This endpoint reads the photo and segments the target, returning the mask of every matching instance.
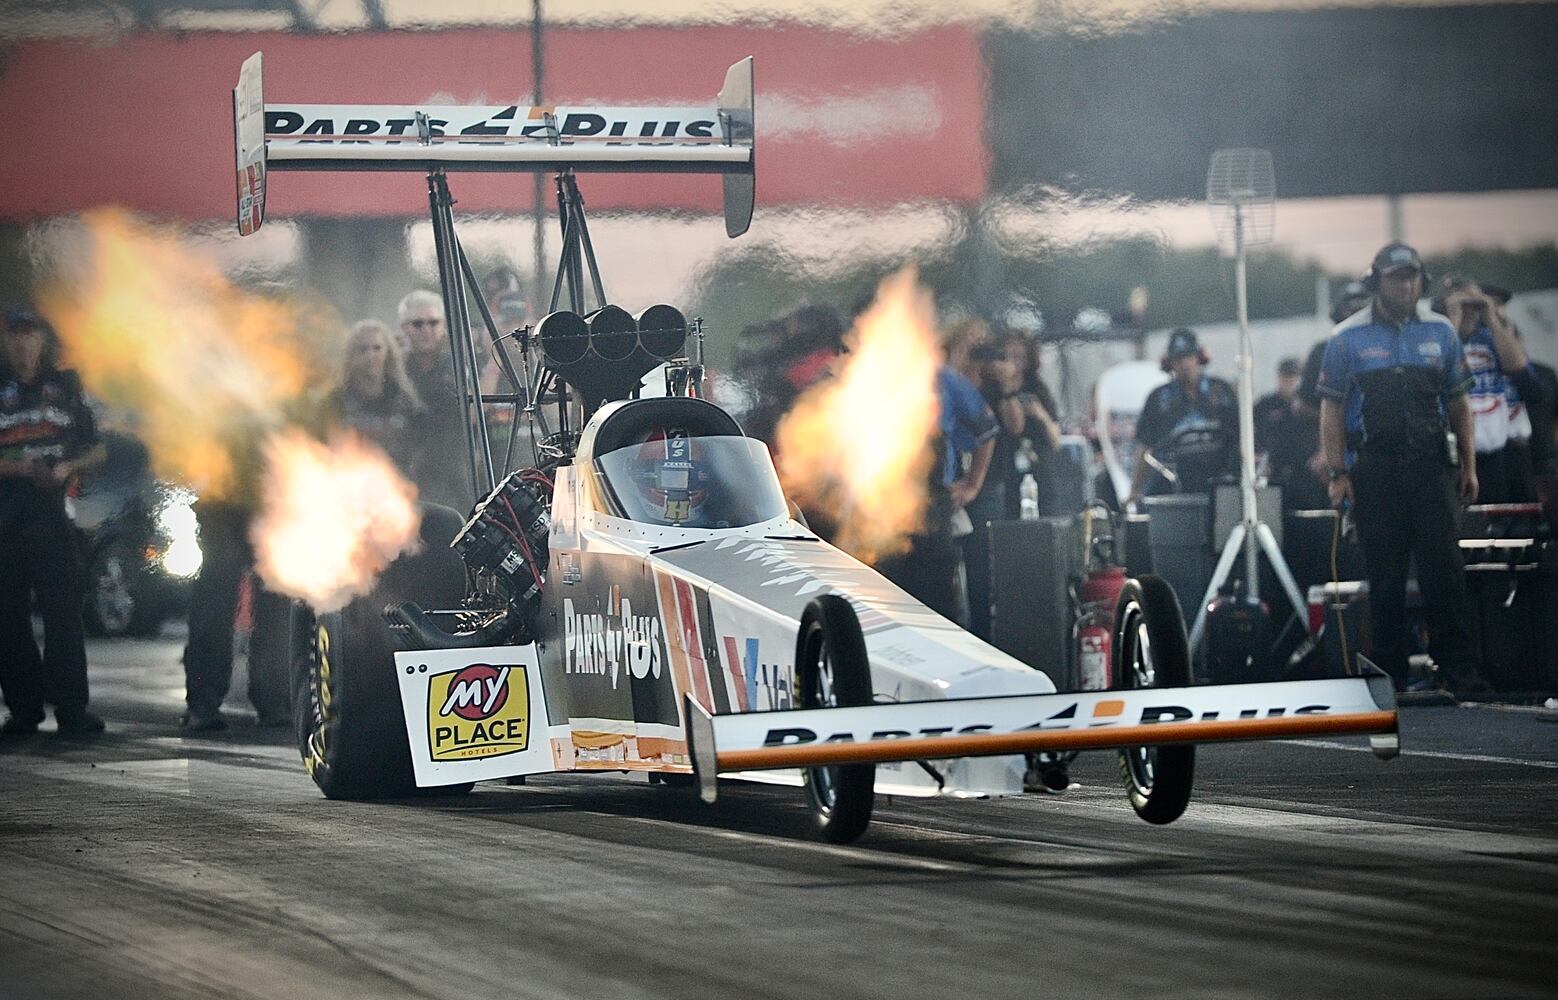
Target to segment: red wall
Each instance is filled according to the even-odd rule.
[[[230,218],[234,213],[231,92],[241,61],[256,49],[265,54],[266,97],[274,103],[415,103],[440,95],[457,103],[528,103],[531,74],[528,30],[468,30],[307,35],[276,33],[137,34],[113,44],[52,39],[18,44],[0,62],[0,218],[25,221],[110,203],[187,220]],[[759,204],[882,205],[922,199],[974,200],[985,192],[989,170],[984,132],[985,84],[978,37],[968,29],[938,29],[900,40],[870,39],[808,28],[548,29],[546,103],[711,103],[729,64],[746,55],[756,56]],[[425,209],[425,182],[415,173],[389,175],[276,173],[272,175],[268,214],[277,219],[292,215],[417,215]],[[718,177],[587,177],[584,189],[590,208],[668,208],[719,212]],[[459,212],[528,210],[532,187],[527,175],[467,175],[454,179]],[[825,132],[817,126],[829,107],[845,111]]]

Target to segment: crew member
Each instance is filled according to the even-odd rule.
[[[932,467],[925,520],[920,530],[909,538],[909,551],[884,558],[877,566],[880,572],[928,607],[951,620],[966,623],[966,601],[961,579],[961,550],[956,539],[969,532],[957,530],[957,513],[982,490],[989,467],[997,430],[996,418],[976,387],[958,369],[969,364],[971,349],[984,332],[983,323],[963,322],[952,329],[944,341],[945,360],[935,376],[940,413],[938,434],[932,444],[937,456]],[[972,525],[966,514],[961,520]]]
[[[1478,491],[1472,418],[1466,395],[1471,380],[1457,333],[1443,317],[1418,309],[1427,277],[1420,257],[1411,246],[1391,242],[1376,254],[1366,282],[1374,296],[1369,308],[1342,321],[1326,348],[1318,388],[1321,398],[1321,440],[1329,472],[1332,505],[1353,505],[1370,587],[1371,656],[1403,689],[1408,681],[1405,600],[1409,564],[1415,559],[1419,584],[1428,608],[1431,653],[1443,672],[1441,680],[1459,694],[1486,690],[1478,669],[1478,653],[1471,639],[1463,563],[1457,544],[1456,502],[1472,503]],[[1448,429],[1455,431],[1455,451],[1446,443]]]
[[[48,321],[29,309],[15,309],[6,317],[0,363],[0,549],[5,561],[0,576],[0,685],[10,715],[0,727],[0,735],[17,736],[35,733],[51,703],[60,735],[85,735],[103,731],[104,721],[87,709],[89,694],[83,623],[84,580],[75,535],[66,508],[66,491],[81,471],[101,463],[107,457],[75,371],[58,369],[59,341]],[[44,625],[44,647],[41,657],[32,633],[31,612],[34,601]]]
[[[1209,492],[1212,481],[1235,469],[1238,427],[1237,400],[1234,388],[1226,381],[1206,374],[1203,367],[1210,361],[1193,331],[1182,327],[1172,332],[1161,366],[1174,377],[1152,391],[1145,403],[1136,427],[1137,448],[1127,506],[1139,502],[1145,492],[1169,492],[1168,478],[1155,474],[1149,487],[1149,452],[1159,463],[1173,466],[1180,492]]]
[[[1275,461],[1273,451],[1297,412],[1297,391],[1301,374],[1301,362],[1295,356],[1280,360],[1277,371],[1277,390],[1260,398],[1253,404],[1253,420],[1256,452],[1260,454],[1266,454],[1271,462]]]

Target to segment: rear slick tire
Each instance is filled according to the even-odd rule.
[[[799,703],[802,708],[851,707],[871,705],[873,692],[865,641],[853,607],[839,595],[824,595],[812,601],[803,614],[798,638],[796,662]],[[816,830],[823,839],[833,843],[850,843],[860,838],[869,824],[873,807],[875,764],[853,764],[811,768],[804,772],[805,791]]]
[[[1111,668],[1116,690],[1191,686],[1191,660],[1182,615],[1174,591],[1161,577],[1145,576],[1127,582],[1120,595],[1116,610]],[[1120,750],[1121,772],[1128,798],[1135,812],[1146,822],[1162,826],[1180,817],[1188,806],[1194,783],[1195,748],[1194,744],[1151,747],[1130,747]]]
[[[358,800],[468,791],[469,783],[437,789],[417,789],[393,660],[398,641],[383,620],[382,610],[387,604],[410,600],[428,608],[456,606],[465,594],[464,562],[447,546],[462,522],[453,510],[425,504],[421,529],[422,551],[393,562],[367,596],[355,600],[341,610],[316,615],[300,605],[294,609],[294,703],[299,751],[310,776],[328,799]]]

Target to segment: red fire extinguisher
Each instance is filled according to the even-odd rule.
[[[1114,679],[1111,675],[1111,656],[1115,613],[1120,593],[1126,581],[1125,568],[1115,564],[1113,537],[1107,510],[1101,508],[1097,512],[1091,507],[1083,511],[1084,526],[1085,576],[1078,587],[1073,590],[1075,609],[1073,638],[1080,690],[1108,690]],[[1103,519],[1103,530],[1094,525],[1094,516]]]

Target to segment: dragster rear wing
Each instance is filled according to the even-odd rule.
[[[267,170],[400,170],[653,172],[715,173],[723,175],[726,234],[739,237],[749,226],[753,209],[755,156],[753,62],[750,56],[730,66],[713,107],[649,107],[265,104],[262,83],[262,54],[257,52],[244,61],[233,95],[239,232],[247,236],[263,224]]]
[[[704,800],[714,802],[718,773],[1104,748],[1312,737],[1343,734],[1366,734],[1376,755],[1386,759],[1399,753],[1398,718],[1391,680],[1381,673],[1375,676],[1254,684],[1006,696],[878,704],[867,706],[711,715],[689,697],[684,705],[690,752]]]

